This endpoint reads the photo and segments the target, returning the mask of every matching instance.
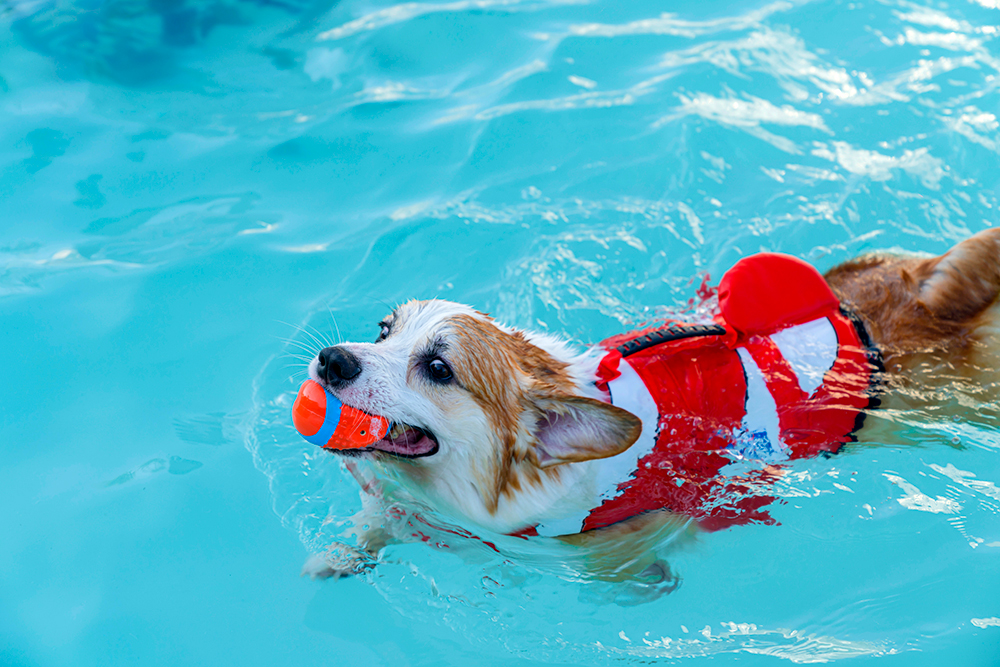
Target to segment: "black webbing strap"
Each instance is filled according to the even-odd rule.
[[[631,355],[662,343],[696,337],[709,336],[721,336],[726,334],[726,329],[719,325],[700,325],[680,326],[675,324],[659,330],[646,334],[622,344],[615,348],[624,357]]]

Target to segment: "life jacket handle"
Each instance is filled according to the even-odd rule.
[[[696,337],[715,336],[722,336],[727,333],[727,329],[720,325],[699,325],[681,326],[673,324],[665,328],[648,333],[623,343],[615,348],[623,358],[663,343]]]

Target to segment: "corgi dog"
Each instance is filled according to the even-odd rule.
[[[958,392],[995,399],[1000,372],[997,301],[1000,290],[1000,227],[978,233],[937,258],[880,254],[861,256],[821,274],[804,262],[784,255],[764,254],[744,258],[722,278],[712,318],[697,322],[670,321],[581,350],[554,336],[511,328],[468,306],[441,300],[409,301],[381,320],[375,342],[345,343],[322,350],[309,364],[309,375],[344,404],[386,419],[394,425],[385,437],[366,449],[337,452],[367,459],[418,501],[472,526],[505,535],[555,537],[568,544],[636,541],[669,525],[709,531],[747,522],[773,523],[765,508],[775,499],[767,493],[786,460],[835,453],[848,443],[887,427],[868,417],[883,409],[905,409]],[[314,577],[353,572],[370,566],[376,553],[393,539],[384,528],[377,502],[369,501],[357,521],[358,548],[339,545],[307,562],[304,572]]]

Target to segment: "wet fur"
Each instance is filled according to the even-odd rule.
[[[510,329],[467,307],[439,301],[405,303],[391,315],[392,335],[378,344],[347,344],[368,372],[365,381],[338,393],[343,401],[376,414],[431,430],[440,439],[440,453],[411,461],[375,455],[384,469],[417,497],[500,533],[531,523],[533,513],[571,501],[578,488],[588,483],[588,462],[624,451],[638,438],[640,425],[629,413],[604,403],[593,383],[597,357],[577,353],[556,337]],[[1000,227],[980,232],[940,257],[918,258],[884,254],[864,256],[835,267],[824,276],[840,300],[860,317],[886,362],[890,389],[962,380],[968,392],[997,396],[1000,312]],[[570,544],[620,543],[652,521],[646,516],[598,531],[565,538]],[[420,361],[434,354],[444,357],[454,370],[456,383],[437,387],[421,376]],[[376,551],[384,541],[359,535],[360,543]],[[664,512],[664,524],[674,521]],[[644,562],[630,553],[631,562]]]
[[[831,270],[824,276],[840,300],[860,315],[883,355],[887,368],[914,368],[914,361],[929,353],[957,366],[967,366],[984,344],[982,333],[989,331],[996,315],[994,307],[1000,282],[1000,227],[981,232],[959,244],[943,256],[931,258],[910,258],[887,255],[870,255],[847,262]]]
[[[883,355],[888,391],[884,394],[880,419],[897,412],[917,409],[938,415],[970,418],[969,405],[976,404],[975,416],[985,423],[1000,425],[1000,416],[993,404],[1000,389],[1000,306],[997,299],[1000,288],[1000,227],[978,233],[937,258],[916,258],[882,254],[865,256],[845,263],[829,271],[825,277],[843,303],[858,313]],[[875,431],[880,421],[870,420],[866,432]],[[879,433],[878,441],[886,441],[888,434]]]
[[[496,532],[510,532],[523,526],[526,519],[573,496],[589,461],[623,452],[638,438],[642,424],[632,414],[602,401],[592,382],[594,367],[557,338],[505,328],[486,315],[465,306],[441,301],[411,301],[397,308],[387,320],[389,335],[378,343],[344,343],[364,369],[358,381],[334,391],[343,402],[394,421],[426,429],[435,435],[441,447],[435,455],[409,460],[372,453],[387,473],[418,498]],[[454,371],[455,381],[446,385],[432,383],[423,368],[434,357],[444,358]],[[573,433],[573,447],[557,447],[550,433]],[[310,369],[315,379],[315,361]],[[581,468],[563,464],[580,463]]]

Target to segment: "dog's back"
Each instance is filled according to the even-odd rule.
[[[864,256],[844,263],[827,272],[825,278],[840,300],[862,317],[873,339],[882,351],[887,366],[906,363],[912,357],[919,359],[928,353],[964,360],[963,355],[976,355],[980,350],[980,344],[988,342],[995,323],[997,299],[1000,294],[1000,228],[992,228],[979,233],[956,246],[942,256],[931,258],[911,258],[880,254]]]
[[[908,409],[933,404],[946,409],[949,405],[956,414],[969,412],[960,406],[962,396],[979,397],[984,409],[977,410],[981,416],[1000,421],[1000,415],[991,415],[989,407],[1000,386],[1000,229],[991,227],[958,244],[945,254],[935,258],[912,258],[881,254],[861,257],[837,266],[824,276],[839,299],[860,316],[883,355],[889,387],[898,390],[889,394],[889,402]]]

